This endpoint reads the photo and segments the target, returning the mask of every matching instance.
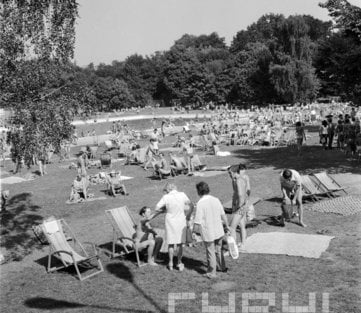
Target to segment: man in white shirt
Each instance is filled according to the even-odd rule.
[[[300,226],[305,227],[307,226],[303,222],[303,217],[302,194],[302,182],[300,174],[296,171],[292,169],[286,169],[281,173],[280,178],[281,188],[283,195],[282,209],[283,211],[282,220],[282,224],[284,224],[284,219],[288,219],[292,217],[286,216],[285,211],[286,205],[293,205],[297,204],[298,208],[299,222]]]
[[[229,225],[222,205],[219,199],[210,195],[209,194],[209,187],[207,183],[203,182],[199,182],[196,186],[198,194],[201,197],[197,204],[193,232],[199,232],[205,244],[208,268],[205,276],[209,278],[215,278],[217,268],[222,272],[226,272],[225,262],[223,254],[221,250],[222,248],[222,241],[224,234],[223,222],[229,234]]]

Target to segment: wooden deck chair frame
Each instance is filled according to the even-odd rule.
[[[125,206],[107,210],[105,212],[108,218],[111,223],[113,230],[112,253],[112,258],[121,256],[135,252],[138,268],[147,264],[147,263],[140,263],[139,251],[132,236],[135,232],[135,227],[136,225],[132,216],[131,216],[127,206]],[[119,253],[116,252],[116,246],[117,244],[121,246],[124,251]]]
[[[306,175],[302,175],[301,177],[302,183],[302,188],[304,192],[302,197],[307,197],[311,198],[311,200],[315,202],[315,201],[319,200],[319,195],[325,195],[329,197],[331,197],[330,192],[322,186],[321,185],[314,182],[310,176]]]
[[[188,167],[186,163],[186,162],[183,157],[179,157],[173,156],[172,158],[175,163],[175,165],[171,165],[171,168],[175,174],[181,173],[184,174],[187,172],[188,172]]]
[[[191,164],[193,169],[196,170],[204,170],[206,169],[206,165],[201,163],[200,159],[198,155],[199,154],[194,154],[192,158],[191,159]]]
[[[49,250],[47,268],[48,273],[72,266],[74,266],[80,282],[104,271],[97,249],[95,244],[88,242],[83,242],[83,244],[87,244],[92,247],[94,254],[89,255],[82,245],[77,239],[69,226],[64,219],[45,221],[41,224],[41,228],[49,244]],[[97,260],[97,266],[92,264],[92,267],[97,267],[98,271],[92,273],[87,275],[83,275],[80,273],[79,266],[84,263],[89,266],[91,260]],[[58,259],[63,264],[60,266],[56,266],[52,267],[52,258]],[[73,242],[74,246],[77,244],[83,255],[81,255],[69,244],[69,240]],[[55,223],[52,225],[58,227],[51,234],[48,228],[51,223]],[[66,227],[68,237],[65,236],[63,226]]]
[[[312,176],[314,180],[314,181],[318,181],[320,184],[322,186],[328,190],[333,197],[333,192],[342,191],[346,194],[348,194],[347,193],[344,186],[343,188],[340,184],[339,185],[335,179],[334,179],[329,175],[325,172],[320,172],[322,173],[313,173]]]

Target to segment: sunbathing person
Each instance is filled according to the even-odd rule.
[[[150,141],[150,143],[147,148],[146,153],[146,160],[144,164],[144,170],[147,170],[147,168],[151,163],[155,161],[155,160],[154,156],[158,154],[158,147],[157,142],[155,139],[151,138]]]
[[[156,231],[152,226],[149,220],[152,213],[150,208],[144,205],[139,212],[141,219],[136,227],[136,233],[135,240],[137,245],[137,240],[139,240],[138,249],[139,247],[143,248],[148,246],[148,263],[155,266],[154,262],[157,258],[160,251],[163,243],[163,239]]]
[[[125,186],[122,181],[121,178],[121,172],[118,172],[118,173],[113,170],[112,170],[107,177],[107,187],[109,195],[116,197],[116,195],[120,193],[125,195],[129,195],[129,194],[126,190]]]
[[[89,183],[86,177],[81,175],[82,174],[77,174],[77,175],[72,185],[71,190],[69,201],[73,202],[77,202],[86,200],[88,197],[88,193]]]
[[[188,174],[191,174],[193,171],[192,163],[191,160],[193,156],[193,149],[190,144],[190,141],[186,141],[184,137],[183,138],[182,136],[181,141],[180,153],[183,153],[186,157],[187,166],[188,170]]]
[[[160,159],[159,161],[155,163],[154,167],[155,171],[155,173],[159,176],[160,180],[164,177],[162,176],[168,176],[172,174],[171,168],[168,163],[166,159],[165,160],[164,155],[161,151],[161,153],[159,153]]]
[[[185,161],[183,162],[182,162],[183,160],[177,157],[171,152],[169,152],[170,160],[170,167],[172,172],[174,176],[178,174],[180,172],[185,174],[188,170],[188,167]]]

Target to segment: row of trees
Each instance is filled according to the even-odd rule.
[[[137,105],[143,106],[155,100],[160,101],[166,105],[176,101],[184,105],[191,104],[198,106],[211,102],[222,104],[228,102],[236,104],[253,103],[258,104],[308,102],[319,96],[340,96],[345,99],[361,104],[361,41],[357,24],[347,23],[337,15],[349,8],[357,22],[361,10],[348,4],[341,8],[336,5],[338,1],[328,1],[328,8],[338,24],[321,21],[310,16],[291,16],[286,18],[282,15],[269,14],[262,17],[246,29],[237,33],[230,47],[226,46],[225,41],[215,33],[200,36],[184,35],[167,51],[147,57],[136,55],[129,56],[125,61],[114,61],[110,64],[90,65],[83,69],[75,68],[77,80],[91,91],[91,102],[87,102],[88,110],[111,110]]]
[[[311,101],[318,95],[339,95],[356,103],[361,103],[361,9],[343,0],[328,0],[322,6],[328,9],[335,23],[319,21],[311,16],[291,16],[287,18],[282,15],[269,14],[261,17],[258,21],[236,34],[230,47],[215,33],[200,36],[184,35],[167,51],[147,57],[133,55],[122,61],[113,61],[111,65],[102,64],[95,66],[91,64],[85,68],[78,67],[72,62],[75,38],[75,22],[78,15],[78,5],[76,0],[59,1],[55,0],[0,0],[0,105],[14,108],[14,122],[19,131],[12,134],[10,138],[14,148],[16,157],[30,159],[35,154],[40,154],[50,145],[59,150],[61,140],[70,138],[72,132],[71,121],[75,115],[102,110],[110,110],[133,106],[143,106],[155,100],[168,104],[177,101],[184,105],[189,104],[201,106],[212,101],[219,104],[229,102],[236,104],[251,103],[263,104],[270,103],[290,103]]]

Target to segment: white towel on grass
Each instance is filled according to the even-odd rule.
[[[319,258],[324,251],[328,248],[330,241],[335,237],[322,235],[298,234],[294,233],[278,232],[271,232],[267,233],[257,233],[247,238],[245,245],[245,249],[247,253],[277,254],[282,254],[292,256],[300,256],[310,258]]]

